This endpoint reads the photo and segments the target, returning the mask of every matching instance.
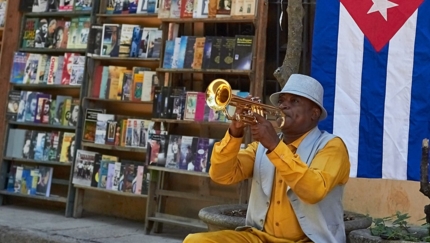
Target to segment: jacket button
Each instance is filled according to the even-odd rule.
[[[261,218],[260,223],[263,224],[264,222],[263,218],[262,220]]]
[[[279,223],[277,222],[274,224],[277,226],[279,226]]]

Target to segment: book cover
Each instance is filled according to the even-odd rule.
[[[28,56],[26,64],[24,77],[23,80],[23,84],[32,84],[36,83],[37,73],[37,71],[39,63],[40,58],[40,54],[30,53]]]
[[[59,11],[73,11],[74,4],[74,0],[60,0]],[[79,0],[75,0],[77,1]]]
[[[34,122],[36,114],[37,104],[37,98],[38,92],[28,91],[27,91],[25,99],[24,107],[25,105],[24,114],[24,121],[27,122]]]
[[[192,68],[192,64],[194,59],[194,47],[197,36],[188,36],[187,41],[186,49],[185,51],[183,68],[187,69],[188,68]]]
[[[53,34],[52,43],[52,48],[57,49],[67,48],[68,36],[69,29],[70,25],[70,21],[68,21],[60,19],[56,19],[56,26]]]
[[[194,118],[195,121],[202,121],[204,120],[204,116],[206,101],[206,94],[203,92],[198,92],[197,95],[196,104],[196,108]]]
[[[150,13],[158,13],[159,5],[159,0],[147,0],[147,12]]]
[[[135,58],[140,56],[140,45],[142,37],[143,30],[144,29],[139,26],[135,26],[133,29],[133,33],[131,41],[130,51],[129,56]]]
[[[66,113],[67,122],[68,120],[67,125],[68,126],[76,127],[78,122],[79,115],[80,109],[80,100],[77,98],[75,98],[71,100],[70,113],[68,116]]]
[[[86,49],[87,47],[88,40],[91,23],[91,21],[90,17],[79,17],[78,20],[78,27],[77,31],[78,39],[77,43],[75,44],[75,48],[82,49]]]
[[[212,51],[212,44],[215,37],[211,36],[207,36],[205,40],[205,43],[203,52],[202,69],[206,69],[210,68],[211,57]]]
[[[171,0],[170,14],[169,18],[180,18],[181,5],[184,0]]]
[[[91,86],[90,90],[91,94],[90,97],[95,98],[99,98],[100,91],[101,87],[100,87],[101,85],[103,70],[104,67],[100,65],[96,65],[95,68],[95,69],[92,75]]]
[[[121,29],[119,24],[103,24],[102,47],[101,51],[101,55],[104,56],[118,57],[119,53],[120,29]]]
[[[109,120],[107,121],[106,130],[106,135],[105,144],[110,145],[115,145],[116,132],[117,124],[118,122],[114,120]]]
[[[76,159],[74,165],[73,176],[72,183],[74,184],[86,186],[90,187],[91,185],[92,177],[94,169],[94,164],[97,158],[98,153],[95,152],[78,149],[76,152]]]
[[[127,101],[131,101],[132,98],[131,95],[133,83],[133,75],[132,71],[126,70],[124,72],[122,84],[121,95],[121,100]]]
[[[50,68],[51,56],[47,56],[47,61],[46,59],[45,65],[43,79],[42,78],[41,76],[40,83],[43,84],[47,84],[48,80],[49,70]]]
[[[69,122],[71,110],[72,102],[73,98],[68,99],[64,100],[64,102],[62,106],[61,122],[62,125],[65,126],[69,126]]]
[[[195,156],[197,143],[198,138],[193,137],[189,136],[182,136],[181,140],[180,155],[180,161],[178,167],[180,169],[185,170],[189,170],[194,171],[194,167],[195,167],[194,163],[196,155]]]
[[[45,145],[46,137],[46,132],[36,132],[35,140],[36,139],[34,150],[34,160],[43,160],[44,158]]]
[[[175,64],[178,66],[176,67],[181,69],[184,68],[185,57],[186,51],[187,46],[188,36],[181,36],[180,38],[179,51],[178,49],[177,63]]]
[[[144,170],[144,166],[142,165],[138,165],[137,168],[136,181],[136,185],[135,189],[134,194],[138,194],[138,195],[142,194],[142,186],[145,172]]]
[[[61,84],[64,85],[69,85],[70,83],[72,72],[73,63],[75,59],[75,56],[80,56],[80,54],[78,53],[64,53],[64,58],[62,70],[62,75]]]
[[[75,18],[71,18],[70,24],[68,30],[68,34],[67,47],[68,49],[72,49],[77,48],[79,29],[79,18],[77,17],[73,17]]]
[[[44,1],[34,1],[33,4],[32,8],[32,12],[46,12],[48,5],[48,1],[46,0]]]
[[[26,18],[25,20],[24,27],[23,31],[24,31],[22,40],[21,47],[26,48],[35,48],[36,32],[38,25],[39,19],[35,18]]]
[[[185,109],[184,114],[184,120],[194,120],[195,118],[197,102],[197,98],[198,92],[192,91],[188,91],[186,95]]]
[[[159,58],[160,56],[161,47],[162,41],[162,31],[158,29],[151,29],[149,32],[148,44],[147,47],[146,58]]]
[[[151,165],[165,167],[167,151],[168,139],[168,133],[163,122],[150,122],[148,130],[148,140],[146,157],[145,161],[147,165]]]
[[[170,17],[170,13],[171,5],[172,1],[170,0],[159,0],[160,2],[160,6],[158,12],[158,18],[168,18]]]
[[[72,63],[70,79],[69,85],[81,85],[83,82],[84,78],[84,74],[86,58],[87,57],[79,55],[74,55],[73,58],[73,63]]]
[[[102,70],[100,86],[98,97],[98,98],[102,99],[106,99],[108,97],[107,95],[108,91],[109,75],[109,66],[103,66],[103,70]]]
[[[37,96],[36,114],[35,115],[34,122],[39,123],[41,123],[43,114],[49,113],[49,103],[48,106],[44,106],[46,100],[50,100],[51,99],[51,95],[49,94],[38,93]]]
[[[24,122],[25,120],[25,111],[26,107],[27,91],[21,91],[20,94],[20,101],[18,107],[18,112],[17,114],[16,121],[20,122]]]
[[[75,0],[74,11],[88,11],[92,10],[92,8],[93,0]]]
[[[86,142],[93,142],[95,141],[95,137],[97,122],[97,114],[101,114],[106,112],[104,109],[97,109],[87,108],[86,110],[83,133],[84,134],[82,140]]]
[[[126,193],[135,193],[136,187],[137,168],[137,164],[136,166],[133,161],[122,160],[121,162],[123,165],[122,170],[122,179],[120,182],[119,190],[121,190]]]
[[[50,58],[48,71],[46,77],[47,75],[47,82],[45,82],[49,85],[51,85],[55,83],[56,76],[58,68],[59,60],[58,56],[51,56]]]
[[[51,124],[54,125],[62,125],[63,107],[64,109],[65,101],[70,99],[71,101],[72,97],[71,96],[57,95],[55,101],[55,105],[53,113],[53,115],[51,115]]]
[[[75,133],[69,132],[64,132],[63,135],[61,143],[61,149],[59,162],[67,163],[71,163],[74,161],[73,159],[75,147]]]
[[[168,115],[169,119],[173,119],[182,120],[184,112],[186,96],[186,87],[178,87],[173,89],[170,97],[169,98],[169,106],[173,107],[171,108],[172,113]]]
[[[220,58],[219,69],[231,69],[234,58],[234,51],[235,47],[236,39],[235,37],[222,37],[222,41],[220,51]]]
[[[46,67],[46,63],[48,59],[48,55],[42,54],[40,56],[39,54],[39,59],[36,73],[36,77],[34,81],[35,84],[43,83],[45,72]]]
[[[139,3],[139,0],[133,0],[129,0],[128,9],[128,14],[136,14],[137,12],[138,7]],[[146,0],[140,0],[141,1],[145,1],[146,3]]]
[[[50,133],[49,136],[46,140],[47,144],[45,146],[45,151],[47,151],[47,160],[50,161],[58,161],[58,154],[61,149],[60,144],[60,140],[62,135],[61,132],[57,131],[54,131]]]
[[[179,52],[181,44],[181,37],[176,37],[174,40],[174,48],[173,52],[171,68],[177,69],[178,68]]]
[[[166,40],[164,56],[163,63],[163,68],[169,69],[172,68],[173,59],[175,44],[175,40]]]
[[[232,4],[232,0],[217,0],[217,4],[216,17],[230,17]]]
[[[197,37],[196,39],[194,53],[194,57],[192,65],[193,70],[194,69],[200,69],[202,68],[203,54],[204,49],[205,37]]]
[[[57,68],[55,72],[55,75],[54,84],[62,84],[62,77],[64,65],[64,56],[58,56],[58,61]]]
[[[181,152],[180,147],[181,149],[181,142],[182,136],[180,135],[173,135],[173,134],[169,136],[168,151],[167,150],[166,164],[166,168],[180,169],[179,168],[179,164],[181,156],[180,157]]]
[[[89,165],[88,172],[91,178],[91,187],[98,187],[100,176],[101,155],[98,152],[95,157],[95,159],[93,165]]]
[[[208,16],[208,8],[209,0],[194,0],[193,14],[193,18],[207,18]]]
[[[87,55],[90,56],[97,56],[101,54],[101,50],[103,31],[103,25],[101,24],[92,24],[90,30],[87,45]]]
[[[114,166],[114,170],[113,174],[111,190],[118,191],[120,179],[121,177],[121,162],[115,162]]]
[[[155,30],[158,28],[148,27],[143,27],[142,29],[141,27],[141,32],[140,37],[141,37],[139,45],[139,57],[143,58],[147,58],[147,54],[150,31]]]
[[[237,35],[234,50],[234,59],[232,65],[232,69],[241,70],[251,70],[252,65],[253,45],[253,41],[254,37],[252,36]]]
[[[106,138],[106,134],[108,121],[112,121],[115,120],[115,115],[111,114],[106,114],[98,113],[97,116],[96,131],[95,135],[95,139],[94,143],[101,144],[105,144]]]
[[[108,85],[106,98],[109,99],[117,100],[118,92],[118,91],[122,92],[122,84],[123,80],[120,81],[120,75],[121,73],[126,71],[127,67],[118,66],[114,66],[113,65],[109,66],[109,74],[107,84]]]
[[[158,85],[157,74],[155,71],[143,71],[143,79],[142,90],[141,101],[152,101],[153,99],[153,93],[152,95],[154,85]]]
[[[120,39],[119,54],[118,56],[121,57],[129,57],[130,55],[132,40],[133,40],[134,30],[135,27],[139,28],[139,25],[126,24],[122,24],[121,27]]]
[[[257,0],[244,0],[243,5],[243,14],[241,15],[248,16],[253,16],[255,15],[256,1]]]
[[[52,181],[53,171],[53,167],[41,166],[40,165],[38,169],[39,171],[39,180],[37,184],[36,191],[36,195],[40,195],[42,196],[49,197],[50,195]]]
[[[8,121],[9,120],[13,121],[17,120],[17,117],[19,109],[19,105],[21,97],[21,91],[15,90],[10,90],[8,94],[8,100],[6,117]]]
[[[100,169],[98,183],[97,187],[107,189],[108,173],[110,163],[111,164],[115,162],[111,161],[110,161],[102,159],[100,162]]]
[[[220,67],[221,50],[222,42],[223,37],[217,36],[216,36],[212,38],[212,45],[211,50],[210,59],[206,68],[209,69],[219,69]]]
[[[180,13],[180,18],[192,18],[193,16],[194,0],[181,0]]]
[[[14,55],[11,72],[10,81],[11,83],[22,84],[24,80],[24,78],[26,71],[27,55],[28,57],[27,53],[21,52],[15,52]]]
[[[114,176],[115,174],[115,162],[111,162],[113,163],[108,163],[108,171],[106,181],[106,189],[111,190],[112,190]]]
[[[139,0],[138,3],[137,10],[136,8],[136,13],[147,13],[147,10],[148,0]]]
[[[209,145],[209,139],[207,138],[197,138],[197,142],[195,158],[194,163],[194,171],[202,172],[206,172],[207,168],[208,155]]]

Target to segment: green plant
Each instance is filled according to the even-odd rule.
[[[411,217],[407,213],[403,214],[399,212],[395,212],[397,213],[389,217],[379,218],[373,218],[373,224],[370,229],[372,235],[381,237],[382,239],[391,240],[403,240],[415,242],[423,241],[426,242],[430,242],[430,236],[419,237],[416,232],[411,231],[407,221]],[[429,224],[424,224],[422,227],[429,228]]]

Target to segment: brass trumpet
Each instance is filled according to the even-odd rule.
[[[238,96],[233,94],[231,87],[227,81],[223,79],[216,79],[211,82],[206,90],[206,102],[208,106],[212,109],[216,111],[222,111],[228,120],[233,120],[240,121],[250,125],[258,123],[254,115],[254,114],[258,114],[266,118],[270,115],[275,117],[278,127],[282,127],[285,122],[285,115],[279,108],[272,106],[260,103],[260,100],[253,99],[249,100]],[[232,116],[228,114],[227,107],[228,105],[243,109],[241,114],[236,113]]]

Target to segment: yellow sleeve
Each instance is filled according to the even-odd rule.
[[[286,144],[281,141],[278,145],[272,152],[267,155],[287,184],[297,195],[303,201],[311,204],[316,203],[323,199],[331,189],[340,184],[344,184],[349,180],[350,163],[348,153],[345,145],[341,139],[337,137],[328,142],[325,147],[318,152],[311,163],[310,168],[301,160],[299,155],[292,153]]]
[[[223,139],[214,145],[211,157],[211,166],[209,172],[209,174],[212,180],[220,184],[228,185],[233,184],[252,177],[253,173],[254,163],[256,151],[259,142],[254,142],[248,145],[246,149],[240,149],[242,138],[236,138],[230,135],[228,130]]]

